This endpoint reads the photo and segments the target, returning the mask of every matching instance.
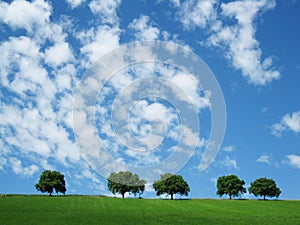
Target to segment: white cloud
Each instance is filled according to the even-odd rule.
[[[222,167],[224,167],[228,169],[236,169],[238,168],[237,161],[234,159],[232,159],[228,156],[227,155],[224,159],[219,161],[218,164]]]
[[[146,183],[145,186],[145,192],[153,192],[154,194],[155,191],[153,187],[153,184],[151,183]]]
[[[94,182],[94,183],[99,184],[101,183],[96,174],[91,172],[89,169],[85,169],[82,173],[82,175],[86,178],[88,178]]]
[[[4,166],[6,165],[7,161],[4,157],[0,156],[0,171],[3,170],[4,170]]]
[[[283,124],[285,124],[288,128],[296,133],[300,132],[300,111],[296,112],[295,112],[290,115],[288,115],[288,114],[284,116],[282,120]]]
[[[155,74],[168,75],[168,81],[173,83],[170,78],[177,72],[172,71],[168,74],[168,68],[160,68],[153,65],[146,64],[146,66],[138,64],[134,69],[114,74],[107,83],[105,90],[101,95],[103,101],[97,110],[101,115],[97,116],[96,121],[99,119],[99,128],[106,138],[105,146],[114,155],[124,157],[124,161],[134,166],[144,164],[142,165],[156,164],[162,160],[159,156],[165,157],[166,153],[175,152],[181,154],[191,154],[196,145],[199,134],[192,128],[185,126],[180,126],[179,116],[174,109],[163,102],[162,99],[168,99],[168,94],[171,99],[177,94],[172,92],[171,93],[159,92],[164,86],[159,84],[160,78],[152,80],[148,80],[141,85],[133,85],[133,80],[143,80],[142,78],[147,78],[155,76]],[[160,150],[160,145],[164,138],[171,138],[182,143],[181,147],[171,149],[171,145]],[[144,85],[151,86],[151,99],[145,99],[138,94],[144,89]],[[199,96],[193,92],[197,89],[191,79],[186,76],[185,84],[192,82],[193,87],[186,85],[186,90],[195,96]],[[106,98],[112,94],[118,96],[118,101],[113,103],[110,97]],[[97,81],[87,84],[92,87],[87,89],[94,89],[93,85]],[[156,148],[157,152],[146,151]],[[187,97],[182,100],[192,102]],[[112,117],[108,111],[113,110]],[[102,110],[105,105],[108,110]],[[162,153],[164,149],[170,150]],[[154,98],[159,95],[159,100]],[[203,145],[200,139],[199,145]],[[113,145],[118,142],[118,146]],[[163,144],[170,145],[168,142]],[[111,122],[114,127],[112,129]],[[170,135],[168,130],[171,130]],[[159,86],[162,88],[155,88]],[[110,108],[112,103],[112,110]]]
[[[33,93],[38,94],[42,91],[47,93],[47,99],[53,97],[54,93],[53,87],[48,77],[47,76],[47,72],[40,64],[41,57],[42,55],[39,51],[40,46],[34,41],[29,38],[22,36],[18,38],[12,38],[5,42],[0,45],[1,54],[0,59],[0,65],[2,69],[0,72],[1,74],[1,80],[2,84],[8,88],[24,97],[27,95],[28,91]],[[45,83],[49,83],[49,85],[45,87],[40,87]]]
[[[200,95],[200,92],[199,83],[186,74],[181,72],[176,71],[176,72],[173,77],[169,78],[175,85],[181,89],[187,94],[191,101],[197,108],[199,110],[204,109],[210,107],[210,101],[209,99],[211,95],[211,92],[207,90],[203,92],[204,97]],[[182,100],[186,99],[180,96],[177,97],[182,98]]]
[[[70,62],[74,60],[74,57],[70,48],[69,44],[66,42],[60,42],[62,43],[57,43],[53,46],[49,48],[46,49],[45,54],[45,61],[50,65],[56,67],[61,65],[62,64]]]
[[[216,187],[217,183],[218,178],[212,178],[210,179],[212,183],[213,183]]]
[[[71,8],[73,9],[79,6],[84,2],[86,1],[84,0],[66,0],[69,5],[70,3]]]
[[[92,61],[97,59],[114,48],[119,46],[119,37],[121,32],[118,26],[118,19],[116,11],[121,1],[92,1],[90,5],[96,17],[101,19],[101,23],[114,23],[114,25],[104,25],[94,28],[81,29],[75,31],[71,19],[66,16],[60,16],[56,23],[52,21],[52,9],[49,1],[37,0],[29,1],[17,0],[10,3],[0,2],[0,24],[6,23],[10,28],[6,27],[2,28],[9,30],[26,29],[26,36],[10,37],[0,43],[0,81],[6,93],[0,92],[0,125],[1,129],[0,144],[1,148],[0,165],[0,170],[10,168],[13,172],[22,176],[31,176],[41,169],[55,169],[57,165],[79,170],[77,174],[92,181],[91,188],[104,190],[104,186],[81,159],[80,154],[74,143],[72,130],[73,124],[72,116],[73,98],[73,89],[79,81],[77,77],[78,68],[73,53],[73,46],[68,41],[68,35],[77,35],[82,44],[81,52],[88,62],[82,66],[87,66]],[[86,0],[67,0],[73,9],[78,6]],[[97,11],[98,3],[102,5]],[[72,178],[76,174],[70,174]],[[99,22],[96,18],[94,21]]]
[[[106,184],[101,178],[93,169],[89,167],[89,165],[82,161],[77,163],[76,164],[76,169],[72,167],[72,170],[68,170],[66,173],[67,178],[65,179],[69,182],[66,183],[74,187],[75,185],[84,186],[87,190],[90,189],[94,192],[93,193],[99,194],[99,190],[102,194],[107,191]],[[70,189],[70,188],[67,187],[69,193]],[[75,191],[72,192],[78,193],[76,189]]]
[[[27,64],[28,65],[34,63],[40,59],[41,55],[39,52],[39,47],[36,42],[26,37],[22,36],[18,38],[11,38],[7,41],[0,44],[0,62],[1,72],[0,70],[1,78],[1,83],[6,86],[12,81],[9,78],[11,68]],[[43,77],[44,73],[39,76]],[[19,92],[22,90],[18,90]]]
[[[131,109],[128,121],[125,119],[126,123],[120,122],[124,119],[119,117],[119,115],[122,116],[127,115],[126,111],[128,106],[124,103],[121,107],[114,108],[115,115],[114,120],[118,119],[117,120],[123,126],[114,129],[118,129],[119,139],[124,144],[133,148],[145,150],[149,150],[153,149],[159,145],[163,140],[167,134],[168,136],[167,129],[176,126],[176,120],[178,120],[178,116],[173,108],[166,107],[163,103],[155,102],[151,103],[146,100],[141,100],[134,104],[134,105]]]
[[[192,29],[196,27],[198,27],[205,28],[210,22],[216,18],[216,6],[217,0],[200,0],[196,1],[192,0],[186,0],[188,1],[184,1],[179,7],[179,3],[176,1],[172,1],[173,5],[181,8],[178,14],[178,19],[183,25],[185,29]]]
[[[45,118],[40,114],[45,112],[40,112],[36,109],[30,110],[22,109],[24,110],[17,110],[12,106],[4,106],[1,116],[5,116],[6,120],[0,120],[0,125],[13,126],[14,133],[6,133],[6,143],[11,146],[14,146],[20,150],[24,154],[38,154],[42,158],[54,157],[62,163],[66,164],[67,159],[71,162],[76,162],[80,158],[79,153],[74,147],[72,143],[68,138],[68,134],[62,126],[57,125],[55,121]]]
[[[67,33],[64,31],[68,29],[69,29],[71,21],[65,22],[63,22],[63,21],[59,23],[47,23],[42,26],[41,25],[35,34],[34,32],[34,39],[38,41],[41,44],[47,44],[45,43],[48,39],[50,42],[57,43],[63,43],[65,40],[67,36]]]
[[[258,13],[275,8],[275,1],[269,1],[266,0],[262,1],[240,1],[225,3],[221,3],[222,15],[225,19],[236,19],[237,23],[233,25],[226,25],[226,22],[219,26],[215,26],[213,34],[209,37],[208,42],[209,45],[221,47],[225,50],[226,57],[230,60],[235,68],[241,70],[243,74],[249,81],[251,83],[258,85],[264,85],[275,79],[279,79],[280,75],[279,71],[275,70],[272,65],[272,58],[268,57],[262,60],[262,52],[259,47],[259,43],[255,37],[255,28],[254,21],[258,14]]]
[[[196,145],[199,135],[199,133],[198,132],[194,132],[189,128],[185,126],[182,126],[182,141],[184,144],[185,145],[189,148],[194,148],[198,145]],[[200,146],[200,143],[199,144]]]
[[[299,155],[291,154],[286,156],[285,156],[287,160],[286,163],[292,167],[299,169],[300,169],[300,157]]]
[[[175,7],[179,7],[180,5],[180,0],[169,0],[170,3]]]
[[[21,36],[8,39],[0,44],[0,67],[1,83],[9,93],[4,97],[1,96],[0,126],[4,129],[1,130],[2,134],[0,138],[1,146],[21,155],[26,155],[28,160],[32,160],[35,164],[40,163],[47,166],[47,158],[53,158],[67,166],[71,162],[77,162],[80,158],[79,153],[73,145],[73,141],[69,139],[72,126],[70,121],[72,108],[72,92],[71,83],[74,81],[75,73],[67,64],[63,67],[55,72],[57,76],[50,79],[48,72],[43,66],[43,55],[40,51],[45,40],[49,36],[45,35],[43,41],[41,41],[40,30],[35,33],[33,38]],[[13,168],[16,173],[29,175],[35,171],[35,166],[22,167],[19,161],[13,160],[14,166]],[[66,60],[61,58],[62,52],[58,51],[56,57],[61,61]],[[53,27],[49,23],[40,28],[44,32],[45,27]],[[51,55],[50,49],[46,54],[47,61]],[[58,33],[63,39],[65,36],[60,29]],[[66,97],[70,103],[65,101]],[[57,29],[61,27],[57,24]],[[61,98],[56,98],[58,94]]]
[[[231,152],[235,150],[235,146],[234,145],[230,145],[228,146],[224,146],[222,150],[226,152]]]
[[[120,33],[120,29],[117,27],[111,27],[107,25],[101,25],[96,29],[92,28],[88,30],[83,32],[78,32],[77,37],[81,41],[83,45],[80,50],[82,54],[86,55],[88,59],[89,64],[94,62],[100,58],[100,57],[114,49],[118,47],[119,45]]]
[[[279,123],[273,124],[271,127],[271,133],[276,136],[279,137],[280,137],[282,132],[285,131],[292,131],[295,133],[299,133],[300,131],[300,111],[296,111],[298,112],[292,112],[294,113],[284,115],[284,116]]]
[[[141,116],[141,119],[144,119],[150,121],[154,120],[159,119],[165,123],[169,123],[177,117],[176,112],[175,113],[173,109],[168,108],[163,104],[157,102],[151,103],[149,103],[145,100],[143,100],[134,105],[132,112],[135,116]]]
[[[264,85],[280,77],[280,72],[275,69],[271,57],[262,58],[262,51],[259,46],[260,44],[256,39],[255,35],[256,31],[255,22],[256,17],[261,13],[274,8],[276,4],[275,0],[254,0],[234,1],[226,3],[221,3],[220,8],[221,10],[218,9],[218,0],[201,0],[195,1],[189,0],[184,2],[179,6],[177,3],[173,4],[178,10],[178,19],[182,24],[184,28],[190,30],[190,29],[201,28],[206,30],[208,37],[207,41],[204,43],[209,47],[213,46],[220,48],[224,51],[224,55],[232,64],[234,68],[242,71],[243,76],[247,78],[250,83],[257,85]]]
[[[140,151],[130,150],[126,150],[126,155],[132,157],[134,160],[131,166],[138,166],[136,167],[143,165],[141,166],[145,166],[154,165],[160,163],[160,157],[154,154],[150,151]],[[130,162],[129,164],[131,164]]]
[[[255,161],[262,163],[271,164],[271,155],[267,154],[263,154]]]
[[[28,177],[29,177],[36,173],[39,169],[40,168],[36,165],[31,165],[27,167],[23,167],[22,164],[22,162],[18,159],[13,157],[9,159],[12,169],[17,175],[22,175]]]
[[[134,35],[135,35],[136,40],[141,41],[148,41],[157,40],[159,36],[160,32],[158,28],[153,25],[148,16],[142,15],[138,18],[133,20],[131,24],[129,24],[129,28],[135,31]]]
[[[121,0],[94,0],[89,3],[90,10],[91,8],[92,13],[99,15],[103,24],[106,23],[114,24],[118,23],[118,18],[117,13],[116,13],[118,8],[121,3]]]
[[[36,26],[40,26],[46,24],[49,20],[51,13],[52,9],[48,2],[43,0],[35,0],[31,2],[23,0],[19,0],[17,1],[13,1],[9,4],[5,2],[0,2],[0,20],[15,29],[18,28],[23,28],[30,32],[33,31]]]
[[[56,69],[55,79],[57,90],[58,92],[62,92],[65,90],[71,90],[76,81],[75,79],[76,75],[76,71],[77,73],[75,66],[72,64],[65,64],[67,65],[63,66],[57,70]],[[61,100],[65,103],[60,106],[61,107],[63,107],[67,105],[70,105],[70,103],[66,102],[65,99],[70,100],[66,97],[70,97],[72,96],[67,94],[65,98]]]

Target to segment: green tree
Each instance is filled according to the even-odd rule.
[[[170,195],[172,200],[173,200],[174,193],[175,194],[185,195],[188,196],[188,193],[190,190],[188,183],[185,181],[181,175],[173,175],[169,173],[162,175],[161,176],[160,180],[154,182],[153,187],[155,190],[157,195],[166,194]]]
[[[139,196],[144,193],[146,181],[144,180],[140,180],[137,174],[132,174],[132,173],[128,171],[124,172],[121,171],[117,173],[111,173],[107,180],[108,180],[108,188],[113,194],[120,193],[123,199],[126,192],[133,193],[134,195],[139,194]]]
[[[145,189],[145,187],[146,181],[144,180],[138,180],[134,183],[136,183],[136,185],[134,185],[132,189],[132,193],[136,196],[138,193],[139,197],[140,198],[143,193]]]
[[[281,193],[281,191],[276,185],[275,181],[272,179],[262,178],[260,178],[256,180],[252,183],[251,181],[251,184],[249,188],[249,192],[250,194],[252,193],[256,196],[262,196],[265,201],[266,196],[267,197],[274,197],[278,198]]]
[[[245,185],[245,181],[243,180],[241,180],[235,175],[230,174],[232,175],[223,176],[219,177],[217,181],[217,189],[218,189],[217,193],[220,197],[224,195],[229,195],[229,198],[232,199],[232,197],[235,197],[239,195],[240,194],[246,193],[246,188],[242,186]]]
[[[56,194],[60,193],[58,192],[65,194],[66,190],[65,184],[64,175],[57,171],[55,171],[45,170],[40,176],[39,181],[35,186],[37,190],[42,192],[43,193],[48,192],[50,197],[55,189]]]

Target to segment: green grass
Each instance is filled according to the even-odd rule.
[[[154,225],[158,224],[165,225],[169,224],[172,225],[180,224],[184,225],[201,224],[248,224],[287,224],[300,225],[300,201],[268,201],[246,200],[211,200],[207,199],[191,200],[174,200],[124,199],[90,196],[60,196],[56,197],[40,196],[8,195],[4,197],[0,197],[0,225],[19,224],[34,225],[41,224],[45,225],[50,224],[61,224],[66,225],[85,224],[110,224],[123,225],[145,224]]]

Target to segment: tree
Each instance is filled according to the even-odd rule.
[[[145,189],[145,187],[146,181],[144,180],[138,180],[137,182],[136,180],[136,184],[138,185],[134,186],[133,185],[132,192],[136,197],[136,193],[137,194],[139,195],[139,199],[143,193]]]
[[[145,188],[146,181],[144,180],[140,180],[137,174],[132,174],[132,173],[128,171],[124,172],[121,171],[117,173],[111,173],[107,180],[108,180],[108,188],[113,194],[120,193],[123,199],[126,192],[128,192],[135,194],[133,195],[139,194],[140,197],[144,192]]]
[[[181,175],[173,175],[169,173],[163,175],[161,175],[161,179],[157,181],[154,182],[153,187],[155,189],[156,193],[156,195],[166,194],[170,195],[172,200],[173,200],[174,193],[175,194],[185,195],[188,196],[188,193],[190,190],[188,183],[185,181]]]
[[[245,186],[245,182],[244,180],[240,180],[236,175],[231,175],[233,174],[226,176],[222,176],[218,178],[217,183],[217,189],[218,187],[217,195],[221,196],[220,197],[224,195],[229,195],[229,198],[232,199],[232,197],[235,197],[239,195],[240,194],[246,193],[246,188],[243,187],[244,184]]]
[[[42,192],[43,193],[48,192],[49,194],[49,196],[51,196],[54,190],[57,194],[60,192],[64,194],[65,194],[66,190],[65,184],[64,175],[57,171],[55,171],[45,170],[40,176],[39,182],[36,184],[35,185],[35,186],[37,190]]]
[[[251,181],[251,184],[249,188],[249,192],[250,194],[252,193],[256,196],[262,196],[265,201],[266,196],[267,197],[274,197],[278,198],[281,193],[281,189],[277,188],[275,181],[273,179],[261,178],[260,178],[256,180],[252,183]]]

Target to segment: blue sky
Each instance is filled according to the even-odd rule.
[[[281,199],[300,199],[300,91],[300,35],[299,16],[300,4],[299,0],[256,0],[230,1],[208,0],[168,0],[146,1],[99,0],[33,1],[17,0],[0,2],[0,146],[0,193],[37,193],[34,187],[43,169],[55,169],[65,174],[68,194],[86,194],[111,195],[107,189],[105,176],[107,172],[133,168],[143,179],[153,172],[153,180],[161,172],[167,172],[167,160],[170,155],[178,153],[179,157],[173,170],[184,176],[191,188],[190,197],[217,198],[215,184],[217,177],[233,173],[245,180],[247,188],[256,178],[265,177],[274,179],[282,190]],[[108,65],[114,67],[113,75],[102,85],[89,81],[94,77],[101,80],[100,72],[92,73],[89,69],[104,62],[103,56],[109,55],[113,49],[118,57],[123,45],[139,41],[151,41],[171,43],[199,56],[211,70],[220,88],[226,109],[226,129],[216,157],[211,157],[212,163],[203,164],[205,152],[212,142],[210,138],[214,105],[221,103],[213,100],[218,93],[206,86],[201,74],[186,74],[176,65],[160,63],[139,63],[118,68],[119,58],[107,58]],[[86,117],[90,111],[80,100],[86,96],[95,98],[92,124]],[[183,108],[191,106],[200,121],[198,128],[195,119],[186,120]],[[148,51],[135,48],[137,58],[154,57]],[[143,197],[155,197],[152,187],[148,185]],[[158,169],[147,171],[148,166]],[[165,94],[156,90],[168,90]],[[181,162],[181,156],[189,162]],[[247,193],[244,198],[253,198]],[[123,127],[124,122],[130,132]]]

